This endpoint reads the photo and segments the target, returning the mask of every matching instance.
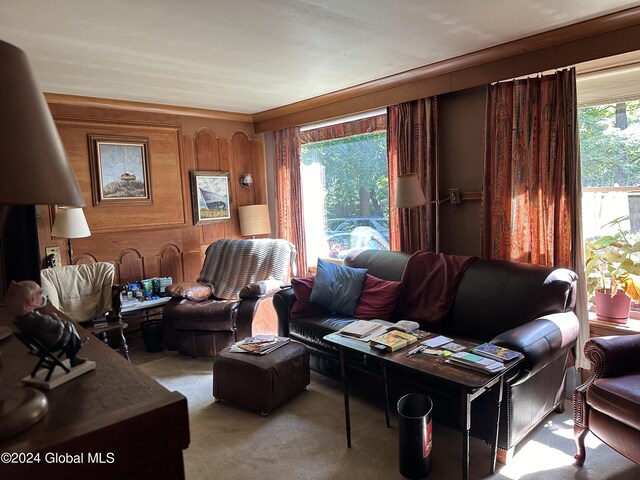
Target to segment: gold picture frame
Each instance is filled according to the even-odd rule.
[[[150,163],[147,138],[137,137],[112,137],[88,135],[93,205],[98,206],[105,203],[115,203],[119,204],[134,203],[152,203],[152,197],[150,175]]]

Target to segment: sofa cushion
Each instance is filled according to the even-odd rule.
[[[640,431],[640,374],[634,373],[612,378],[601,378],[594,381],[587,391],[587,403],[593,408],[603,412],[621,422]]]
[[[293,338],[299,338],[304,339],[304,342],[309,345],[321,346],[335,350],[335,346],[328,344],[322,337],[337,331],[351,323],[356,319],[352,317],[340,315],[323,314],[321,315],[305,316],[300,318],[292,319],[289,325],[289,335]]]
[[[315,280],[314,276],[293,278],[291,283],[296,299],[296,300],[290,312],[291,318],[298,318],[304,316],[326,314],[327,310],[320,305],[310,301],[310,296]]]
[[[318,259],[317,272],[314,285],[311,292],[310,299],[312,302],[317,303],[326,308],[329,312],[347,315],[352,315],[357,305],[365,278],[367,271],[366,269],[353,268],[341,266],[322,259]]]
[[[395,312],[396,306],[401,289],[401,282],[383,280],[372,275],[367,274],[365,279],[357,306],[354,312],[353,316],[357,318],[366,320],[375,319],[389,320]]]

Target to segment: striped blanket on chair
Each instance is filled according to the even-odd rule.
[[[223,239],[210,244],[206,251],[206,257],[199,277],[197,281],[211,286],[214,296],[219,299],[230,300],[238,299],[240,290],[246,285],[270,278],[286,281],[290,266],[294,272],[295,266],[295,246],[286,241],[278,239],[259,239],[245,240]]]

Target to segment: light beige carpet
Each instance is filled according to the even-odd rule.
[[[319,479],[401,479],[398,466],[398,424],[396,416],[392,417],[392,428],[386,428],[383,410],[379,405],[355,395],[351,396],[352,449],[346,447],[343,398],[341,384],[313,372],[309,388],[266,417],[225,403],[214,403],[212,395],[212,360],[193,359],[172,354],[138,366],[170,390],[177,390],[187,397],[190,417],[191,443],[184,455],[187,480]],[[587,438],[587,460],[583,469],[576,468],[572,463],[575,450],[568,407],[566,414],[553,414],[527,438],[507,466],[498,464],[497,474],[489,475],[489,445],[472,438],[470,467],[472,479],[604,479],[627,480],[640,478],[640,467],[618,455],[590,434]],[[457,479],[461,477],[461,437],[458,432],[435,424],[431,479]]]

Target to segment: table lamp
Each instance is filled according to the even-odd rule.
[[[239,207],[240,228],[242,236],[250,236],[254,238],[256,235],[271,234],[271,229],[268,205],[263,204]]]
[[[25,235],[20,238],[8,238],[14,236],[20,236],[16,228],[9,230],[6,220],[9,210],[16,206],[53,205],[57,204],[81,206],[85,203],[74,173],[63,147],[54,122],[44,98],[35,81],[26,56],[23,51],[8,43],[0,40],[0,64],[2,68],[0,79],[0,161],[4,175],[0,175],[0,240],[3,246],[0,260],[4,278],[6,274],[7,243],[20,244]],[[0,369],[0,439],[16,434],[39,421],[48,412],[48,401],[42,392],[29,388],[4,386]],[[38,259],[38,250],[27,253]],[[7,317],[5,309],[2,316]]]
[[[56,214],[51,234],[53,237],[68,238],[68,249],[69,265],[73,265],[73,257],[72,238],[81,238],[90,236],[91,234],[83,212],[82,208],[78,207],[57,207]]]

